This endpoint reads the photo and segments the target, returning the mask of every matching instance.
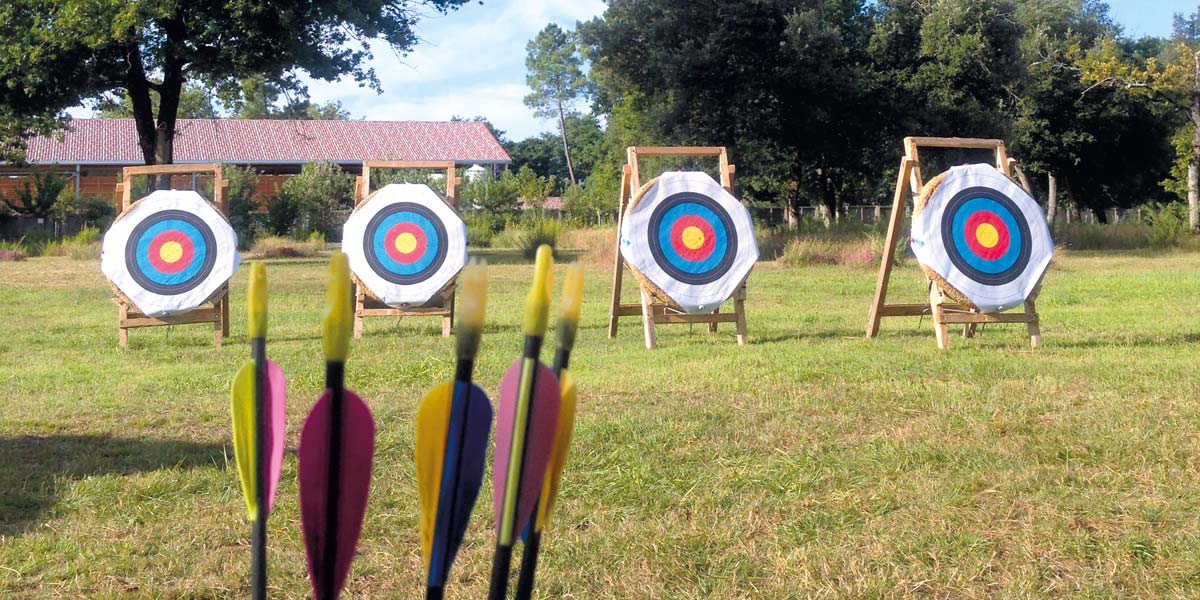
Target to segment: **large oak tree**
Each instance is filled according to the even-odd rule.
[[[13,0],[0,5],[0,141],[8,158],[20,157],[24,139],[33,132],[47,132],[63,124],[65,109],[106,96],[128,94],[143,156],[146,164],[172,163],[175,128],[185,84],[196,82],[214,91],[235,88],[246,78],[257,75],[302,97],[306,92],[299,78],[302,74],[328,82],[348,75],[360,84],[379,89],[379,80],[370,65],[373,42],[381,42],[403,54],[419,40],[412,29],[424,11],[448,12],[468,0]]]

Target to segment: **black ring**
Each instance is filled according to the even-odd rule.
[[[657,264],[671,277],[685,284],[696,285],[708,284],[723,277],[732,266],[738,250],[738,238],[732,219],[726,210],[712,198],[696,192],[682,191],[671,195],[657,205],[650,216],[648,238],[651,255]],[[658,233],[661,222],[668,210],[682,203],[694,203],[709,209],[718,217],[728,236],[725,253],[716,267],[704,273],[696,274],[684,272],[671,264],[663,253]]]
[[[125,260],[127,270],[137,284],[149,292],[162,295],[177,295],[191,291],[208,278],[215,264],[217,247],[214,234],[208,224],[195,214],[182,210],[173,209],[160,211],[151,215],[135,226],[126,243]],[[195,227],[200,233],[206,247],[205,258],[198,273],[187,281],[174,285],[165,285],[157,283],[147,278],[138,265],[137,258],[137,245],[147,229],[163,221],[172,219],[183,221]]]
[[[961,272],[973,280],[984,285],[1002,285],[1017,279],[1028,267],[1032,246],[1030,230],[1024,214],[1011,198],[992,188],[977,186],[961,190],[947,202],[942,214],[941,233],[948,256],[955,267]],[[1021,236],[1021,245],[1017,259],[1011,267],[1000,273],[992,274],[982,272],[967,263],[954,243],[953,220],[958,209],[969,200],[980,197],[995,201],[1009,211],[1016,222]]]
[[[409,202],[399,202],[380,210],[369,222],[364,231],[363,244],[364,256],[374,272],[386,281],[401,285],[415,284],[427,279],[443,265],[448,251],[448,236],[443,221],[430,209],[422,205]],[[411,212],[421,215],[430,221],[438,238],[438,249],[433,261],[427,267],[412,275],[399,275],[390,271],[383,266],[374,252],[373,241],[376,232],[382,221],[399,212]]]

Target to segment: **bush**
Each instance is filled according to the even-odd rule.
[[[297,225],[300,215],[300,208],[298,203],[288,192],[282,191],[269,200],[266,218],[266,229],[271,235],[284,236],[290,234]]]
[[[258,173],[251,167],[242,168],[232,165],[225,165],[223,169],[223,174],[228,183],[226,198],[229,222],[237,235],[239,247],[245,249],[252,246],[261,224],[261,217],[258,211],[259,205],[253,197],[259,178]]]
[[[517,214],[518,207],[519,183],[516,177],[509,171],[504,171],[499,178],[495,179],[485,176],[465,184],[461,191],[462,206],[469,209],[474,208],[481,209],[491,215],[502,219],[511,217]]]
[[[67,237],[60,240],[47,239],[36,244],[36,256],[50,256],[69,257],[76,260],[99,260],[101,249],[101,235],[99,229],[92,227],[85,227],[74,236]]]
[[[319,231],[327,238],[339,236],[345,211],[353,208],[355,181],[353,176],[342,172],[338,166],[329,162],[315,162],[305,164],[300,174],[290,178],[284,183],[280,194],[275,201],[286,196],[288,205],[284,214],[276,214],[277,218],[287,216],[287,211],[295,211],[296,218],[286,232],[275,226],[282,223],[283,219],[271,227],[273,233],[280,235],[293,233],[296,228],[303,231]]]
[[[528,259],[532,259],[536,256],[537,250],[542,244],[550,246],[552,250],[557,248],[557,241],[562,230],[561,226],[556,220],[548,219],[538,219],[514,236],[515,247],[521,250],[523,255]]]
[[[286,237],[268,236],[259,238],[255,243],[251,251],[254,258],[261,259],[312,257],[316,256],[325,249],[325,240],[318,232],[314,232],[304,241]]]
[[[1151,203],[1144,207],[1143,211],[1144,217],[1150,227],[1148,242],[1151,247],[1159,249],[1174,248],[1181,248],[1193,244],[1193,237],[1190,231],[1188,220],[1187,208],[1183,203],[1174,202],[1169,204]]]
[[[479,248],[486,248],[491,246],[497,233],[503,231],[505,224],[505,220],[489,213],[478,211],[473,211],[462,214],[467,230],[468,246]]]

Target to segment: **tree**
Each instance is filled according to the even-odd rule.
[[[461,122],[466,121],[483,123],[492,135],[502,147],[507,148],[513,143],[505,137],[506,133],[505,131],[497,129],[486,117],[477,115],[470,118],[464,118],[455,114],[450,120],[453,122]]]
[[[1187,42],[1191,37],[1186,29],[1177,32],[1175,43],[1157,56],[1143,57],[1133,55],[1113,38],[1103,40],[1087,52],[1080,52],[1078,60],[1082,74],[1080,79],[1087,86],[1085,93],[1100,89],[1117,89],[1161,100],[1188,119],[1192,135],[1186,150],[1187,195],[1189,226],[1194,233],[1200,228],[1200,47],[1188,47]],[[1186,21],[1176,19],[1177,30]],[[1200,17],[1199,11],[1190,19],[1194,22]]]
[[[583,73],[576,34],[565,31],[555,24],[550,23],[526,44],[527,55],[526,64],[528,71],[526,81],[532,92],[524,98],[524,103],[535,110],[535,114],[542,118],[557,118],[568,175],[571,182],[577,182],[569,150],[565,120],[568,114],[573,114],[575,102],[589,93],[590,83]]]
[[[188,82],[181,90],[178,111],[178,118],[192,119],[207,118],[217,118],[219,115],[211,100],[210,92],[197,84]],[[96,115],[101,118],[134,118],[132,99],[126,92],[119,97],[108,95],[102,96],[95,102]],[[158,113],[160,105],[159,94],[152,89],[151,94],[152,111]]]
[[[546,201],[557,185],[554,176],[544,177],[539,176],[527,166],[522,166],[516,176],[516,185],[518,193],[526,206],[540,212],[544,207]]]
[[[172,163],[175,126],[185,83],[192,81],[216,88],[230,88],[248,76],[260,75],[293,91],[299,97],[307,95],[297,76],[303,72],[316,79],[330,81],[349,75],[361,85],[380,88],[376,74],[367,66],[373,55],[371,42],[381,41],[402,54],[418,41],[413,29],[421,11],[428,7],[445,14],[468,0],[338,0],[231,2],[220,0],[12,0],[0,8],[0,132],[23,136],[59,123],[66,108],[119,91],[129,95],[144,161],[148,164]],[[22,141],[9,137],[4,144],[19,149]],[[158,109],[154,109],[152,93],[158,93]]]
[[[302,95],[295,95],[294,91],[279,83],[268,81],[263,75],[253,75],[241,80],[236,87],[227,87],[221,91],[221,101],[229,110],[232,117],[240,119],[290,119],[313,120],[344,120],[350,116],[339,101],[328,102],[322,105],[315,104]]]
[[[0,200],[11,210],[20,215],[41,218],[46,218],[53,214],[60,194],[67,186],[67,177],[54,169],[42,169],[33,172],[18,190],[15,202],[0,195]]]
[[[546,132],[515,143],[510,143],[505,147],[513,160],[512,169],[519,171],[523,166],[528,166],[536,173],[544,176],[553,177],[565,184],[569,184],[572,173],[568,169],[561,150],[557,148],[560,144],[559,136]],[[598,162],[605,159],[607,154],[604,130],[595,115],[568,115],[563,122],[568,139],[572,140],[573,174],[580,180],[585,180]]]

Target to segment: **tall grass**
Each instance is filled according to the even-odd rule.
[[[251,250],[252,257],[259,259],[310,257],[318,256],[326,247],[325,238],[318,232],[311,232],[307,239],[299,240],[288,237],[270,236],[258,238]]]

